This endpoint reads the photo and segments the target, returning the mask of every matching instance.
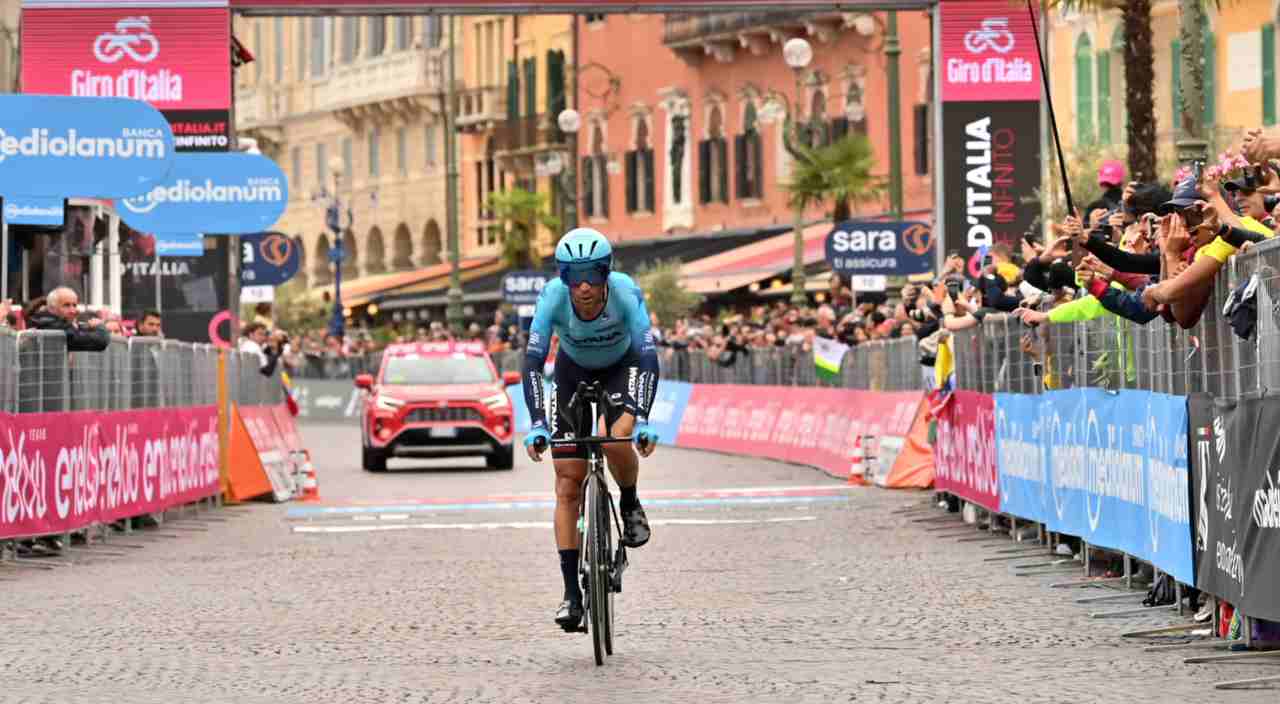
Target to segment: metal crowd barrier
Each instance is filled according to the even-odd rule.
[[[1031,329],[1007,314],[986,315],[981,326],[953,333],[957,388],[985,392],[1038,393],[1045,389],[1083,387],[1148,390],[1176,395],[1204,392],[1224,399],[1280,387],[1280,240],[1270,240],[1234,257],[1215,282],[1214,288],[1197,324],[1188,330],[1158,318],[1143,326],[1108,313],[1087,322],[1060,324],[1044,323]],[[1259,278],[1256,297],[1257,319],[1255,334],[1247,341],[1235,334],[1223,309],[1232,291],[1256,274]]]
[[[193,344],[155,338],[136,337],[132,338],[112,337],[106,350],[99,352],[67,352],[65,332],[55,330],[30,330],[18,332],[0,329],[0,412],[21,413],[94,410],[101,411],[210,405],[217,402],[218,349],[209,344]],[[257,383],[245,387],[256,403],[283,403],[283,390],[278,378],[272,383],[264,383],[260,374]]]

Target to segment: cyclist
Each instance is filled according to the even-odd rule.
[[[560,277],[545,284],[537,302],[527,346],[523,372],[523,387],[532,427],[524,442],[531,459],[538,462],[549,440],[571,437],[572,431],[557,411],[566,407],[580,382],[597,383],[621,409],[605,406],[605,430],[612,437],[634,436],[635,446],[645,458],[653,452],[659,435],[646,422],[658,381],[658,359],[642,291],[629,276],[611,271],[612,249],[606,237],[592,228],[578,228],[564,235],[554,250]],[[587,472],[585,446],[554,447],[556,504],[554,524],[565,594],[554,621],[567,631],[577,631],[583,616],[583,599],[577,577],[579,558],[577,525],[582,484]],[[638,458],[630,444],[611,444],[602,446],[609,468],[619,486],[623,546],[638,548],[650,539],[650,527],[637,495]],[[559,343],[547,408],[543,398],[543,370],[552,333],[558,335]],[[580,433],[589,434],[592,429],[579,429]]]

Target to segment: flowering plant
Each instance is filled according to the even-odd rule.
[[[1218,162],[1207,166],[1204,171],[1206,181],[1225,181],[1250,176],[1249,170],[1254,167],[1243,155],[1238,153],[1226,152],[1219,154]]]

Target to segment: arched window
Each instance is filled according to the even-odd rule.
[[[1094,60],[1091,40],[1087,34],[1081,34],[1077,41],[1075,59],[1076,89],[1076,111],[1077,141],[1081,144],[1092,144],[1095,138],[1094,125],[1094,99],[1093,80]]]
[[[758,127],[757,113],[753,102],[748,101],[744,108],[741,134],[735,136],[735,160],[737,191],[737,196],[742,199],[758,199],[762,197],[762,157],[763,153],[762,142]]]
[[[318,237],[312,252],[311,265],[311,281],[317,285],[328,283],[332,278],[329,256],[331,247],[329,239],[325,233],[321,233]]]
[[[442,260],[441,255],[443,244],[441,230],[436,220],[432,219],[425,225],[423,233],[423,247],[421,263],[424,267],[440,264]]]
[[[370,274],[384,273],[387,269],[385,259],[385,244],[380,227],[374,226],[369,233],[366,244],[366,271]]]
[[[830,143],[830,135],[826,115],[827,96],[824,89],[818,87],[813,93],[811,100],[809,120],[809,133],[810,139],[809,144],[814,148],[823,147]]]
[[[407,224],[401,223],[396,229],[393,240],[393,256],[391,264],[392,268],[397,271],[414,269],[412,237]]]
[[[727,142],[724,129],[723,110],[719,104],[715,104],[709,109],[706,137],[699,145],[700,201],[705,204],[713,202],[728,203],[728,193]]]
[[[582,165],[583,191],[583,211],[589,217],[607,218],[609,214],[608,179],[607,167],[608,161],[604,131],[601,123],[597,121],[592,125],[591,138],[591,154],[583,158]]]
[[[354,234],[348,229],[343,236],[344,260],[342,266],[342,273],[344,277],[356,278],[360,276],[361,270],[359,264],[359,254]]]
[[[655,170],[654,153],[650,143],[648,121],[646,115],[636,115],[633,120],[634,134],[634,148],[626,153],[626,167],[627,211],[649,213],[654,212],[655,190]]]

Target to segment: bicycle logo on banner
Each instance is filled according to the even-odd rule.
[[[115,25],[115,33],[103,33],[94,40],[93,50],[95,56],[101,63],[116,63],[127,55],[139,63],[148,63],[158,56],[160,46],[157,37],[150,32],[150,19],[146,16],[139,17],[127,17],[118,21]]]
[[[1008,29],[1009,19],[1005,17],[991,18],[983,20],[981,28],[967,32],[964,37],[965,48],[971,53],[978,54],[989,49],[1001,54],[1006,54],[1014,48],[1015,38],[1012,32]]]

